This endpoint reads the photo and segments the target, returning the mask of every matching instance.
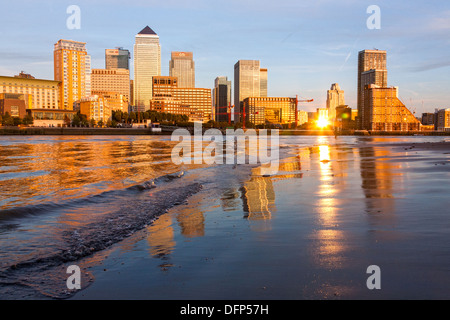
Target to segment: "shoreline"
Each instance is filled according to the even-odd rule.
[[[324,150],[317,146],[301,148],[299,166],[295,156],[285,155],[282,162],[288,161],[279,174],[271,177],[243,176],[242,184],[237,180],[220,188],[233,190],[241,185],[243,206],[222,206],[219,201],[235,199],[227,192],[221,196],[216,188],[206,189],[189,200],[190,205],[176,206],[139,234],[111,247],[101,264],[88,268],[96,280],[69,300],[118,299],[202,300],[207,299],[287,299],[396,299],[449,298],[448,280],[439,279],[433,273],[441,273],[449,267],[446,257],[449,251],[443,227],[442,202],[433,204],[431,210],[421,200],[428,192],[396,177],[401,174],[415,182],[424,171],[435,176],[429,183],[433,183],[447,172],[446,167],[434,164],[448,161],[442,150],[450,151],[449,142],[385,144],[381,142],[363,146],[353,146],[359,155],[355,158],[340,146],[331,144]],[[367,290],[366,285],[366,269],[368,264],[380,265],[383,273],[382,290]],[[260,276],[242,276],[242,268],[247,268]],[[186,232],[183,227],[194,224],[202,230]],[[433,261],[425,265],[418,262],[417,256]],[[405,290],[404,285],[412,278],[419,279]],[[412,157],[408,153],[410,148],[421,153]],[[435,158],[428,159],[428,152],[435,154]],[[440,185],[440,196],[446,187]],[[328,156],[330,160],[325,162],[320,159]],[[410,164],[401,167],[405,161]]]
[[[0,136],[17,135],[84,135],[88,136],[93,135],[169,135],[179,127],[167,127],[162,129],[162,132],[153,132],[147,128],[79,128],[65,127],[59,128],[37,127],[4,127],[0,126]],[[450,132],[424,131],[411,131],[407,132],[391,131],[387,132],[383,131],[368,132],[366,131],[343,131],[337,135],[340,136],[450,136]],[[334,136],[335,134],[333,130],[307,130],[285,129],[279,129],[279,136],[299,136],[303,135],[308,136]],[[188,127],[189,132],[193,130],[193,128]],[[204,128],[205,132],[208,128]]]

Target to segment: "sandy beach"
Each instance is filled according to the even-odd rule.
[[[154,177],[162,176],[154,187],[135,183],[141,175],[148,177],[147,166],[138,172],[133,166],[128,170],[136,175],[125,193],[120,186],[99,192],[100,196],[87,202],[83,195],[79,203],[65,203],[61,207],[18,219],[1,219],[2,269],[0,287],[2,299],[67,299],[80,300],[103,299],[194,300],[223,299],[232,300],[401,299],[450,299],[450,220],[448,215],[450,178],[450,140],[442,137],[280,137],[280,171],[274,176],[261,176],[257,166],[243,165],[224,165],[188,167],[175,167],[159,159],[160,172],[155,168]],[[31,260],[27,247],[23,248],[25,258],[19,261],[20,252],[11,239],[20,239],[26,244],[25,228],[39,234],[37,224],[51,236],[41,254]],[[71,291],[66,289],[67,267],[76,264],[82,269],[82,290]],[[369,290],[367,268],[374,265],[381,269],[381,289]],[[134,148],[142,146],[143,153],[134,154],[132,159],[141,159],[149,147],[149,139],[162,139],[153,137],[135,141]],[[117,144],[116,137],[96,142],[104,147]],[[14,269],[6,260],[12,253],[18,260]],[[9,213],[19,205],[11,203],[1,214]],[[151,140],[161,150],[168,149],[163,142]],[[125,137],[120,143],[129,144]],[[83,157],[85,166],[91,164]],[[97,148],[97,157],[103,152]]]

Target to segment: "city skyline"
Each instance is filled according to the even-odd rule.
[[[270,84],[267,96],[298,96],[315,99],[313,103],[298,107],[308,110],[326,106],[326,93],[332,83],[339,83],[346,94],[346,103],[356,109],[357,54],[361,50],[375,48],[388,51],[389,84],[400,87],[400,98],[416,115],[439,108],[449,107],[444,90],[449,78],[447,70],[450,64],[447,54],[449,42],[446,35],[450,29],[450,12],[439,2],[415,3],[403,9],[403,5],[379,1],[382,22],[380,30],[369,30],[366,26],[368,2],[343,1],[339,3],[339,19],[326,22],[335,11],[332,1],[323,1],[317,4],[288,1],[277,3],[247,1],[241,4],[242,10],[238,13],[233,11],[239,4],[233,1],[223,8],[216,3],[196,1],[193,9],[174,0],[165,4],[136,2],[125,5],[114,2],[99,1],[94,4],[81,1],[77,4],[81,10],[81,30],[70,30],[66,28],[66,9],[70,3],[40,2],[40,5],[25,1],[33,13],[26,22],[16,18],[23,3],[11,3],[10,14],[4,20],[9,32],[2,35],[2,42],[7,44],[0,58],[0,75],[12,76],[23,70],[39,78],[51,80],[53,67],[52,46],[59,38],[86,42],[87,51],[92,56],[91,68],[104,68],[104,49],[119,47],[132,51],[135,34],[148,24],[160,37],[162,69],[161,75],[168,75],[168,63],[171,51],[192,51],[196,57],[196,87],[213,88],[215,78],[222,75],[233,79],[233,67],[237,60],[259,60],[269,71]],[[243,22],[234,25],[233,14],[249,17]],[[97,14],[102,8],[107,18],[102,18]],[[217,30],[222,30],[221,37],[217,37]],[[38,18],[47,17],[45,24]],[[134,80],[134,70],[129,71]],[[196,24],[197,20],[206,22]]]

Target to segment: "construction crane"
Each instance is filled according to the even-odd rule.
[[[308,99],[302,100],[298,100],[298,95],[296,95],[296,101],[295,106],[296,104],[295,111],[295,125],[297,128],[298,124],[298,103],[301,102],[308,102],[306,103],[312,102],[315,100],[313,99]]]
[[[245,113],[245,110],[242,111],[244,112],[230,112],[235,109],[233,108],[235,107],[234,105],[232,106],[230,102],[229,106],[223,107],[219,107],[219,109],[221,109],[226,108],[227,112],[224,112],[216,113],[216,115],[222,115],[227,114],[228,118],[228,124],[231,125],[231,116],[232,114],[240,116],[242,113],[243,117],[243,124],[242,122],[243,127],[241,128],[245,129],[245,119],[246,115],[253,115],[258,114],[258,112],[252,113]]]

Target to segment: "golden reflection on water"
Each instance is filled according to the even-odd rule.
[[[85,139],[77,140],[65,137],[63,141],[52,141],[48,143],[38,143],[7,145],[0,146],[0,210],[14,206],[29,205],[50,198],[57,200],[79,198],[90,196],[96,193],[113,189],[126,187],[149,179],[161,173],[169,173],[176,170],[176,166],[172,163],[170,155],[171,147],[170,142],[165,142],[148,140],[136,141],[100,141]],[[8,199],[1,196],[8,195]]]
[[[150,250],[150,254],[157,257],[162,258],[166,257],[170,255],[174,249],[176,244],[174,236],[173,219],[171,215],[167,214],[161,216],[155,221],[147,229],[149,233],[147,239]]]

